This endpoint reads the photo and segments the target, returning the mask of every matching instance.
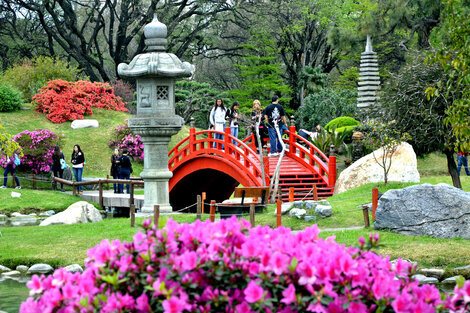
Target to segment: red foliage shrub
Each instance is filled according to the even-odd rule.
[[[119,97],[115,96],[112,88],[109,84],[97,82],[94,83],[86,81],[69,82],[61,80],[48,81],[48,84],[40,89],[39,93],[34,96],[33,100],[37,105],[36,111],[46,114],[48,119],[55,123],[61,123],[70,120],[83,119],[86,114],[93,115],[92,108],[99,108],[118,111],[128,111]]]
[[[132,85],[129,83],[125,81],[121,80],[116,80],[110,83],[114,91],[114,95],[121,97],[121,98],[124,103],[128,103],[136,100],[134,95],[135,91]]]

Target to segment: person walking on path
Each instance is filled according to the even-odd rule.
[[[130,174],[133,172],[132,167],[131,161],[128,155],[128,149],[124,149],[122,153],[122,157],[121,155],[117,161],[119,165],[119,179],[124,179],[129,180],[130,178]],[[118,193],[123,193],[123,184],[119,182],[118,187]],[[130,193],[130,184],[126,184],[127,195],[128,194]]]
[[[279,155],[282,151],[282,146],[280,141],[283,139],[278,136],[276,129],[276,124],[282,136],[282,131],[285,126],[286,122],[285,113],[284,108],[278,102],[278,96],[273,96],[271,104],[267,106],[264,112],[265,120],[268,128],[268,132],[270,140],[270,152],[267,156],[275,156]]]
[[[6,188],[7,186],[8,174],[10,173],[15,179],[16,185],[16,189],[21,189],[20,183],[18,178],[15,174],[15,168],[20,164],[20,160],[16,152],[11,155],[11,156],[6,158],[6,164],[4,172],[4,181],[3,186],[0,187],[1,188]]]
[[[255,130],[256,125],[260,125],[258,127],[261,145],[263,146],[264,144],[264,139],[268,137],[267,133],[267,129],[264,120],[263,111],[261,107],[261,104],[259,100],[254,100],[253,104],[253,108],[251,114],[251,119],[252,123],[251,125],[252,133],[254,134],[255,138],[255,145],[258,151],[257,152],[258,154],[261,150],[259,148],[257,139],[256,138],[256,128]]]
[[[225,124],[226,110],[223,104],[222,98],[218,98],[215,104],[210,113],[210,122],[211,126],[215,131],[219,132],[224,133]],[[224,138],[223,134],[217,133],[214,134],[214,139],[224,140]],[[214,148],[218,147],[217,146],[215,142],[214,144]],[[224,147],[222,144],[222,149],[224,149]]]
[[[467,157],[468,153],[466,152],[460,151],[457,155],[457,160],[458,164],[457,168],[459,176],[460,174],[460,173],[462,165],[464,166],[467,176],[470,176],[470,172],[468,168],[468,161]]]
[[[239,107],[239,103],[238,101],[234,101],[231,107],[227,112],[227,116],[229,119],[231,131],[231,135],[236,138],[238,139],[239,129],[239,122],[240,116],[238,111]],[[236,141],[232,139],[232,143],[236,146]]]
[[[76,182],[81,182],[82,178],[85,161],[84,153],[82,151],[79,145],[77,144],[76,144],[73,149],[72,157],[71,158],[71,162],[75,179]],[[79,194],[83,194],[83,186],[78,186],[78,190]]]
[[[52,155],[52,161],[53,161],[52,165],[52,169],[54,177],[64,178],[63,177],[63,175],[64,169],[62,165],[65,161],[65,157],[63,153],[58,145],[54,146],[54,151]],[[57,182],[54,182],[53,187],[54,190],[57,190]],[[63,183],[61,183],[61,192],[64,192]]]
[[[114,152],[111,156],[111,165],[110,174],[113,178],[114,179],[119,179],[120,175],[120,168],[118,160],[120,156],[118,147],[117,149],[116,147],[114,150]],[[114,193],[118,193],[118,185],[117,183],[113,183],[113,185]]]

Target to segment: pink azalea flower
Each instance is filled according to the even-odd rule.
[[[165,313],[180,313],[184,311],[187,306],[187,303],[176,297],[172,296],[169,300],[164,300],[162,303],[164,310]]]
[[[282,303],[289,304],[295,302],[296,302],[295,287],[293,284],[289,284],[288,288],[285,289],[282,293],[283,297],[284,297],[281,301]]]
[[[264,290],[257,284],[253,281],[250,281],[247,287],[244,291],[245,299],[248,303],[254,303],[261,299],[262,298],[264,294]]]

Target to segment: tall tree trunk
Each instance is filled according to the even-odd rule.
[[[457,167],[454,158],[454,152],[451,150],[446,149],[444,152],[446,156],[447,160],[447,164],[449,173],[452,179],[453,185],[454,187],[459,188],[461,189],[462,187],[459,174],[457,170]]]

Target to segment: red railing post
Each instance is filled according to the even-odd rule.
[[[329,187],[334,187],[336,182],[336,157],[334,156],[330,156],[329,159],[328,166],[329,164],[328,177],[328,183]]]
[[[231,148],[231,140],[229,136],[231,135],[231,128],[229,127],[225,127],[224,131],[225,133],[224,139],[225,145],[225,152],[230,154],[232,149]]]
[[[190,153],[196,152],[195,151],[196,149],[195,144],[196,138],[195,133],[196,131],[194,127],[193,118],[190,119],[192,119],[191,123],[191,127],[189,131],[189,149]]]
[[[216,202],[215,200],[211,200],[210,205],[210,221],[213,222],[215,221],[215,214],[216,206]]]
[[[276,200],[277,208],[276,212],[277,218],[277,227],[280,227],[281,225],[281,216],[282,212],[281,207],[281,201],[278,196],[277,202]]]
[[[378,190],[379,189],[375,188],[373,189],[372,190],[372,219],[375,221],[376,218],[375,215],[378,204]]]
[[[269,181],[270,174],[269,157],[265,156],[260,156],[263,158],[263,162],[265,177],[265,179],[268,185],[269,185],[268,181]]]
[[[289,128],[289,133],[290,131],[289,138],[289,152],[294,154],[296,153],[295,142],[296,142],[295,137],[296,128],[295,127],[294,117],[292,115],[291,120],[291,124]]]
[[[294,187],[290,187],[289,190],[289,202],[294,202]]]

